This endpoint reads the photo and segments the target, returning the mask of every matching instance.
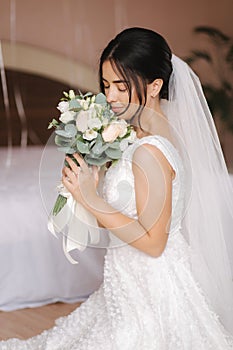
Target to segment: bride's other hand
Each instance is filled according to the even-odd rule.
[[[98,168],[97,166],[93,166],[89,167],[84,160],[79,154],[76,153],[72,155],[78,161],[79,167],[68,155],[66,158],[67,163],[68,161],[69,167],[64,166],[62,170],[62,183],[72,195],[75,200],[79,202],[85,206],[89,206],[93,204],[94,199],[97,195],[97,191],[96,191],[98,184],[99,179]]]

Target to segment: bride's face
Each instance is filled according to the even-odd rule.
[[[102,79],[104,86],[104,91],[106,96],[107,102],[111,105],[111,109],[112,109],[114,113],[119,114],[119,118],[122,118],[126,120],[130,119],[137,109],[139,104],[137,95],[134,87],[132,85],[131,100],[129,109],[125,113],[124,111],[127,107],[129,103],[129,90],[128,92],[126,81],[121,78],[114,70],[111,65],[110,61],[106,61],[103,63],[102,70],[103,74]]]

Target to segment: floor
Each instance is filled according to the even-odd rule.
[[[68,314],[80,305],[81,303],[68,304],[62,303],[55,303],[36,308],[30,308],[14,311],[8,312],[4,312],[0,311],[0,340],[7,340],[5,339],[16,337],[16,338],[25,339],[41,333],[43,330],[51,328],[54,324],[55,319]]]

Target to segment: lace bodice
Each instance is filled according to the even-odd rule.
[[[137,139],[135,143],[129,146],[124,152],[120,161],[114,165],[110,167],[106,174],[103,189],[103,195],[112,206],[126,215],[133,218],[137,218],[134,184],[134,177],[132,169],[132,159],[135,149],[143,144],[148,144],[153,145],[159,149],[165,156],[174,170],[176,174],[172,184],[172,217],[169,234],[171,236],[181,228],[181,223],[184,206],[184,171],[181,159],[179,154],[175,147],[164,137],[158,135],[154,135]],[[111,234],[110,233],[111,243],[126,244]]]

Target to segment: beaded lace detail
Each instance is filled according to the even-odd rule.
[[[203,294],[201,289],[194,279],[190,267],[190,253],[189,246],[180,232],[183,207],[184,189],[184,172],[178,152],[168,140],[160,136],[149,136],[138,140],[125,151],[122,158],[116,165],[111,167],[106,174],[103,191],[103,195],[110,204],[130,217],[137,218],[134,191],[134,179],[132,171],[131,159],[136,148],[143,143],[149,143],[160,149],[176,172],[172,190],[172,219],[166,248],[160,257],[154,258],[129,245],[124,244],[111,233],[111,241],[105,257],[104,270],[104,279],[99,289],[95,292],[78,308],[68,316],[58,319],[53,328],[25,341],[14,339],[0,343],[0,350],[37,350],[41,349],[56,350],[190,350],[224,350],[233,349],[233,341],[223,328],[217,316],[211,309]]]

